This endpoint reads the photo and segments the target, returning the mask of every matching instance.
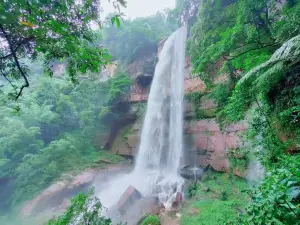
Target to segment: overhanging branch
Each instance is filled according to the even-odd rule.
[[[265,45],[257,48],[253,48],[243,52],[233,57],[228,57],[227,60],[232,60],[237,58],[252,51],[253,51],[265,48],[274,46],[278,46],[278,44],[276,43],[272,43],[274,44]]]
[[[19,92],[16,97],[16,100],[21,96],[24,88],[29,87],[29,82],[27,78],[26,74],[21,67],[15,51],[13,48],[11,41],[8,34],[6,32],[1,23],[0,25],[0,29],[2,32],[7,41],[13,58],[16,64],[19,71],[25,82],[21,87]]]
[[[14,49],[13,52],[17,52],[20,47],[25,44],[29,42],[35,38],[32,37],[28,37],[30,38],[24,38],[21,42],[20,41]],[[10,54],[0,57],[1,60],[6,59],[13,56],[12,53],[12,51]]]

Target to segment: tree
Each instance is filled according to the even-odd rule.
[[[101,26],[100,15],[100,4],[99,0],[86,0],[82,1],[70,0],[63,1],[53,0],[1,0],[0,9],[0,39],[1,43],[0,50],[0,74],[12,85],[14,92],[9,96],[14,99],[18,99],[22,94],[24,88],[29,87],[30,83],[28,75],[28,66],[22,62],[22,58],[28,58],[34,62],[39,56],[48,75],[52,76],[52,64],[53,60],[63,60],[67,62],[67,72],[73,82],[76,82],[78,73],[86,73],[87,71],[98,72],[101,65],[107,64],[110,59],[110,55],[106,49],[93,43],[97,36],[91,27]],[[125,0],[114,0],[113,5],[119,9],[119,5],[126,6]],[[119,24],[119,15],[115,15],[111,21]],[[20,79],[23,79],[23,84],[18,87],[18,83],[12,82]]]
[[[100,201],[97,197],[92,197],[93,190],[88,193],[80,193],[71,200],[71,205],[63,215],[57,218],[51,219],[53,220],[48,221],[48,225],[66,225],[76,223],[74,224],[91,225],[110,225],[112,224],[111,220],[101,215],[103,211],[103,207]]]
[[[262,1],[260,0],[253,1],[245,0],[229,0],[225,1],[215,0],[206,0],[201,3],[198,14],[198,19],[192,29],[192,37],[188,44],[189,54],[190,54],[194,72],[200,75],[205,81],[210,82],[212,77],[205,76],[208,72],[210,68],[220,61],[230,61],[235,69],[240,69],[248,71],[252,68],[268,59],[278,46],[278,44],[271,34],[272,28],[269,5],[267,0]]]
[[[120,29],[110,25],[104,26],[104,39],[103,43],[109,50],[111,52],[114,59],[120,60],[126,63],[130,63],[136,59],[154,54],[156,54],[157,50],[157,43],[170,34],[174,31],[177,26],[167,20],[167,15],[163,13],[158,13],[155,15],[143,18],[138,18],[134,20],[126,20]]]

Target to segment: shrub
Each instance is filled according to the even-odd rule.
[[[188,188],[188,195],[190,198],[196,195],[197,190],[198,188],[197,183],[193,183],[189,185]]]
[[[160,220],[158,216],[156,215],[149,215],[142,223],[141,225],[160,225]]]

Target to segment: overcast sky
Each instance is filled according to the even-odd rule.
[[[158,11],[160,11],[166,8],[174,8],[175,6],[175,0],[127,0],[127,8],[122,8],[122,12],[124,12],[128,18],[132,18],[149,16],[154,14]],[[101,3],[102,3],[102,7],[104,11],[105,16],[107,13],[114,12],[114,10],[112,4],[107,1],[109,0],[102,0]]]

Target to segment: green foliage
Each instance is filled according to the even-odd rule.
[[[190,55],[194,73],[199,75],[206,83],[212,82],[217,72],[213,68],[220,70],[215,65],[217,62],[222,63],[222,61],[231,61],[234,68],[245,71],[249,71],[253,68],[268,60],[277,47],[285,41],[299,34],[299,15],[300,1],[293,1],[293,4],[285,4],[282,12],[277,1],[258,0],[254,1],[242,0],[225,1],[215,0],[207,0],[201,2],[198,14],[198,19],[193,26],[192,31],[192,36],[188,43],[188,51]]]
[[[126,73],[119,71],[114,77],[105,82],[89,79],[82,81],[77,87],[68,81],[61,79],[40,78],[35,81],[36,88],[27,93],[18,103],[13,103],[9,107],[3,104],[0,108],[0,177],[8,179],[12,176],[17,180],[10,201],[16,204],[33,196],[48,186],[55,180],[60,178],[62,174],[70,172],[78,172],[89,167],[96,166],[95,162],[105,158],[115,164],[120,161],[120,157],[113,157],[109,154],[96,149],[94,142],[96,131],[109,132],[109,125],[115,119],[120,117],[127,112],[128,106],[118,105],[128,97],[130,81]],[[113,114],[109,117],[101,118],[97,117],[103,108],[107,108]],[[18,115],[12,114],[16,105],[20,108]]]
[[[222,83],[217,85],[210,95],[210,97],[211,97],[215,100],[219,107],[221,107],[225,105],[228,101],[228,100],[231,95],[232,90],[232,86],[231,82],[225,82],[227,83]]]
[[[196,195],[196,194],[198,187],[197,183],[195,182],[191,184],[188,186],[187,194],[188,192],[188,197],[190,197],[190,198]]]
[[[284,156],[278,164],[266,174],[264,181],[259,186],[259,187],[251,191],[250,194],[252,201],[248,207],[245,215],[242,215],[232,221],[228,222],[228,224],[293,224],[299,224],[300,207],[300,200],[299,196],[300,192],[300,183],[299,156]]]
[[[275,22],[273,26],[274,28],[272,31],[272,35],[275,37],[278,42],[282,43],[291,38],[299,34],[300,32],[299,20],[300,10],[300,1],[298,0],[294,0],[292,1],[288,1],[288,4],[285,5],[283,11],[284,9],[283,14],[279,14],[280,19]]]
[[[250,155],[249,157],[250,152],[249,149],[244,148],[241,148],[237,149],[230,149],[228,153],[228,157],[230,162],[230,166],[232,170],[233,169],[235,168],[240,170],[241,171],[245,171],[247,168],[249,160]]]
[[[147,219],[146,217],[141,224],[142,225],[159,225],[161,224],[160,221],[159,217],[156,215],[149,215],[148,217],[147,215]]]
[[[39,56],[45,71],[48,75],[52,76],[53,71],[51,70],[53,61],[58,60],[67,61],[67,72],[72,81],[77,83],[78,73],[99,72],[101,67],[109,62],[111,57],[107,50],[95,44],[95,41],[99,38],[96,32],[91,29],[91,24],[100,25],[100,6],[98,0],[79,1],[71,0],[60,2],[52,0],[42,1],[35,1],[15,0],[9,1],[3,0],[0,6],[1,21],[0,26],[0,37],[3,44],[0,49],[0,68],[1,74],[12,86],[13,92],[9,94],[9,98],[17,99],[22,93],[24,88],[29,87],[28,70],[29,72],[28,64],[21,63],[20,58],[25,58],[36,61]],[[120,21],[118,16],[114,16],[111,21],[120,26]],[[114,6],[125,5],[125,1],[114,1]],[[12,81],[23,79],[23,84],[12,83]]]
[[[221,200],[223,201],[227,201],[228,199],[228,195],[226,191],[222,191],[221,194]]]
[[[199,92],[192,92],[194,93],[189,93],[186,97],[187,101],[191,103],[192,105],[192,112],[193,114],[192,119],[199,120],[207,118],[211,118],[215,116],[215,111],[216,110],[212,109],[207,110],[201,109],[201,99],[204,95],[203,93]]]
[[[64,138],[57,140],[51,142],[46,148],[42,149],[34,154],[26,154],[21,163],[16,170],[17,179],[16,182],[16,188],[17,190],[14,197],[16,201],[24,197],[26,198],[31,196],[45,188],[54,180],[60,177],[64,173],[70,171],[80,171],[93,164],[93,159],[99,156],[95,148],[83,138],[79,135],[74,135],[68,134]]]
[[[199,92],[193,92],[191,93],[190,93],[186,96],[187,100],[195,105],[200,105],[201,101],[201,97],[203,96],[203,93]]]
[[[181,218],[181,225],[214,225],[225,224],[227,220],[233,218],[236,214],[236,213],[241,211],[247,202],[247,194],[243,191],[249,188],[246,181],[239,178],[234,177],[230,178],[229,174],[210,172],[201,181],[202,185],[198,185],[198,188],[194,197],[186,202],[185,209]],[[194,210],[199,208],[199,213],[194,213],[198,211]],[[205,190],[200,186],[206,186]]]
[[[108,26],[104,27],[104,44],[110,51],[115,59],[120,60],[126,63],[129,63],[136,59],[147,56],[151,55],[156,54],[157,50],[157,43],[171,33],[176,27],[176,26],[169,22],[165,14],[161,13],[157,13],[156,15],[148,17],[142,18],[138,18],[134,20],[129,20],[125,21],[120,28],[116,28],[113,26]]]
[[[249,109],[252,104],[254,95],[252,94],[252,90],[248,87],[249,88],[244,88],[244,86],[238,84],[235,88],[232,93],[232,95],[229,99],[227,104],[226,105],[218,114],[218,120],[221,121],[239,121],[244,119],[245,112]]]
[[[212,85],[218,75],[226,73],[230,78],[231,86],[224,82],[213,89],[211,95],[222,107],[217,116],[219,121],[223,124],[244,120],[246,112],[249,112],[251,128],[253,147],[260,149],[258,156],[268,172],[263,182],[251,191],[252,201],[249,205],[245,216],[241,215],[227,224],[299,224],[299,197],[292,199],[290,193],[299,193],[299,156],[286,156],[287,149],[291,154],[296,154],[299,144],[300,131],[299,126],[299,84],[299,68],[300,44],[299,40],[300,0],[287,1],[282,5],[277,1],[257,0],[253,1],[243,0],[222,1],[218,0],[206,0],[201,3],[198,13],[198,18],[192,29],[192,36],[187,45],[193,68],[193,72],[208,84]],[[245,152],[238,150],[228,152],[232,167],[246,168],[249,157]],[[223,220],[217,221],[216,219],[207,224],[224,224]],[[196,224],[204,223],[199,220]]]
[[[71,204],[63,215],[49,221],[47,225],[66,225],[75,223],[85,225],[110,225],[112,224],[111,220],[103,216],[102,215],[103,207],[100,201],[97,197],[92,197],[93,192],[87,194],[83,193],[80,193],[71,200]]]

